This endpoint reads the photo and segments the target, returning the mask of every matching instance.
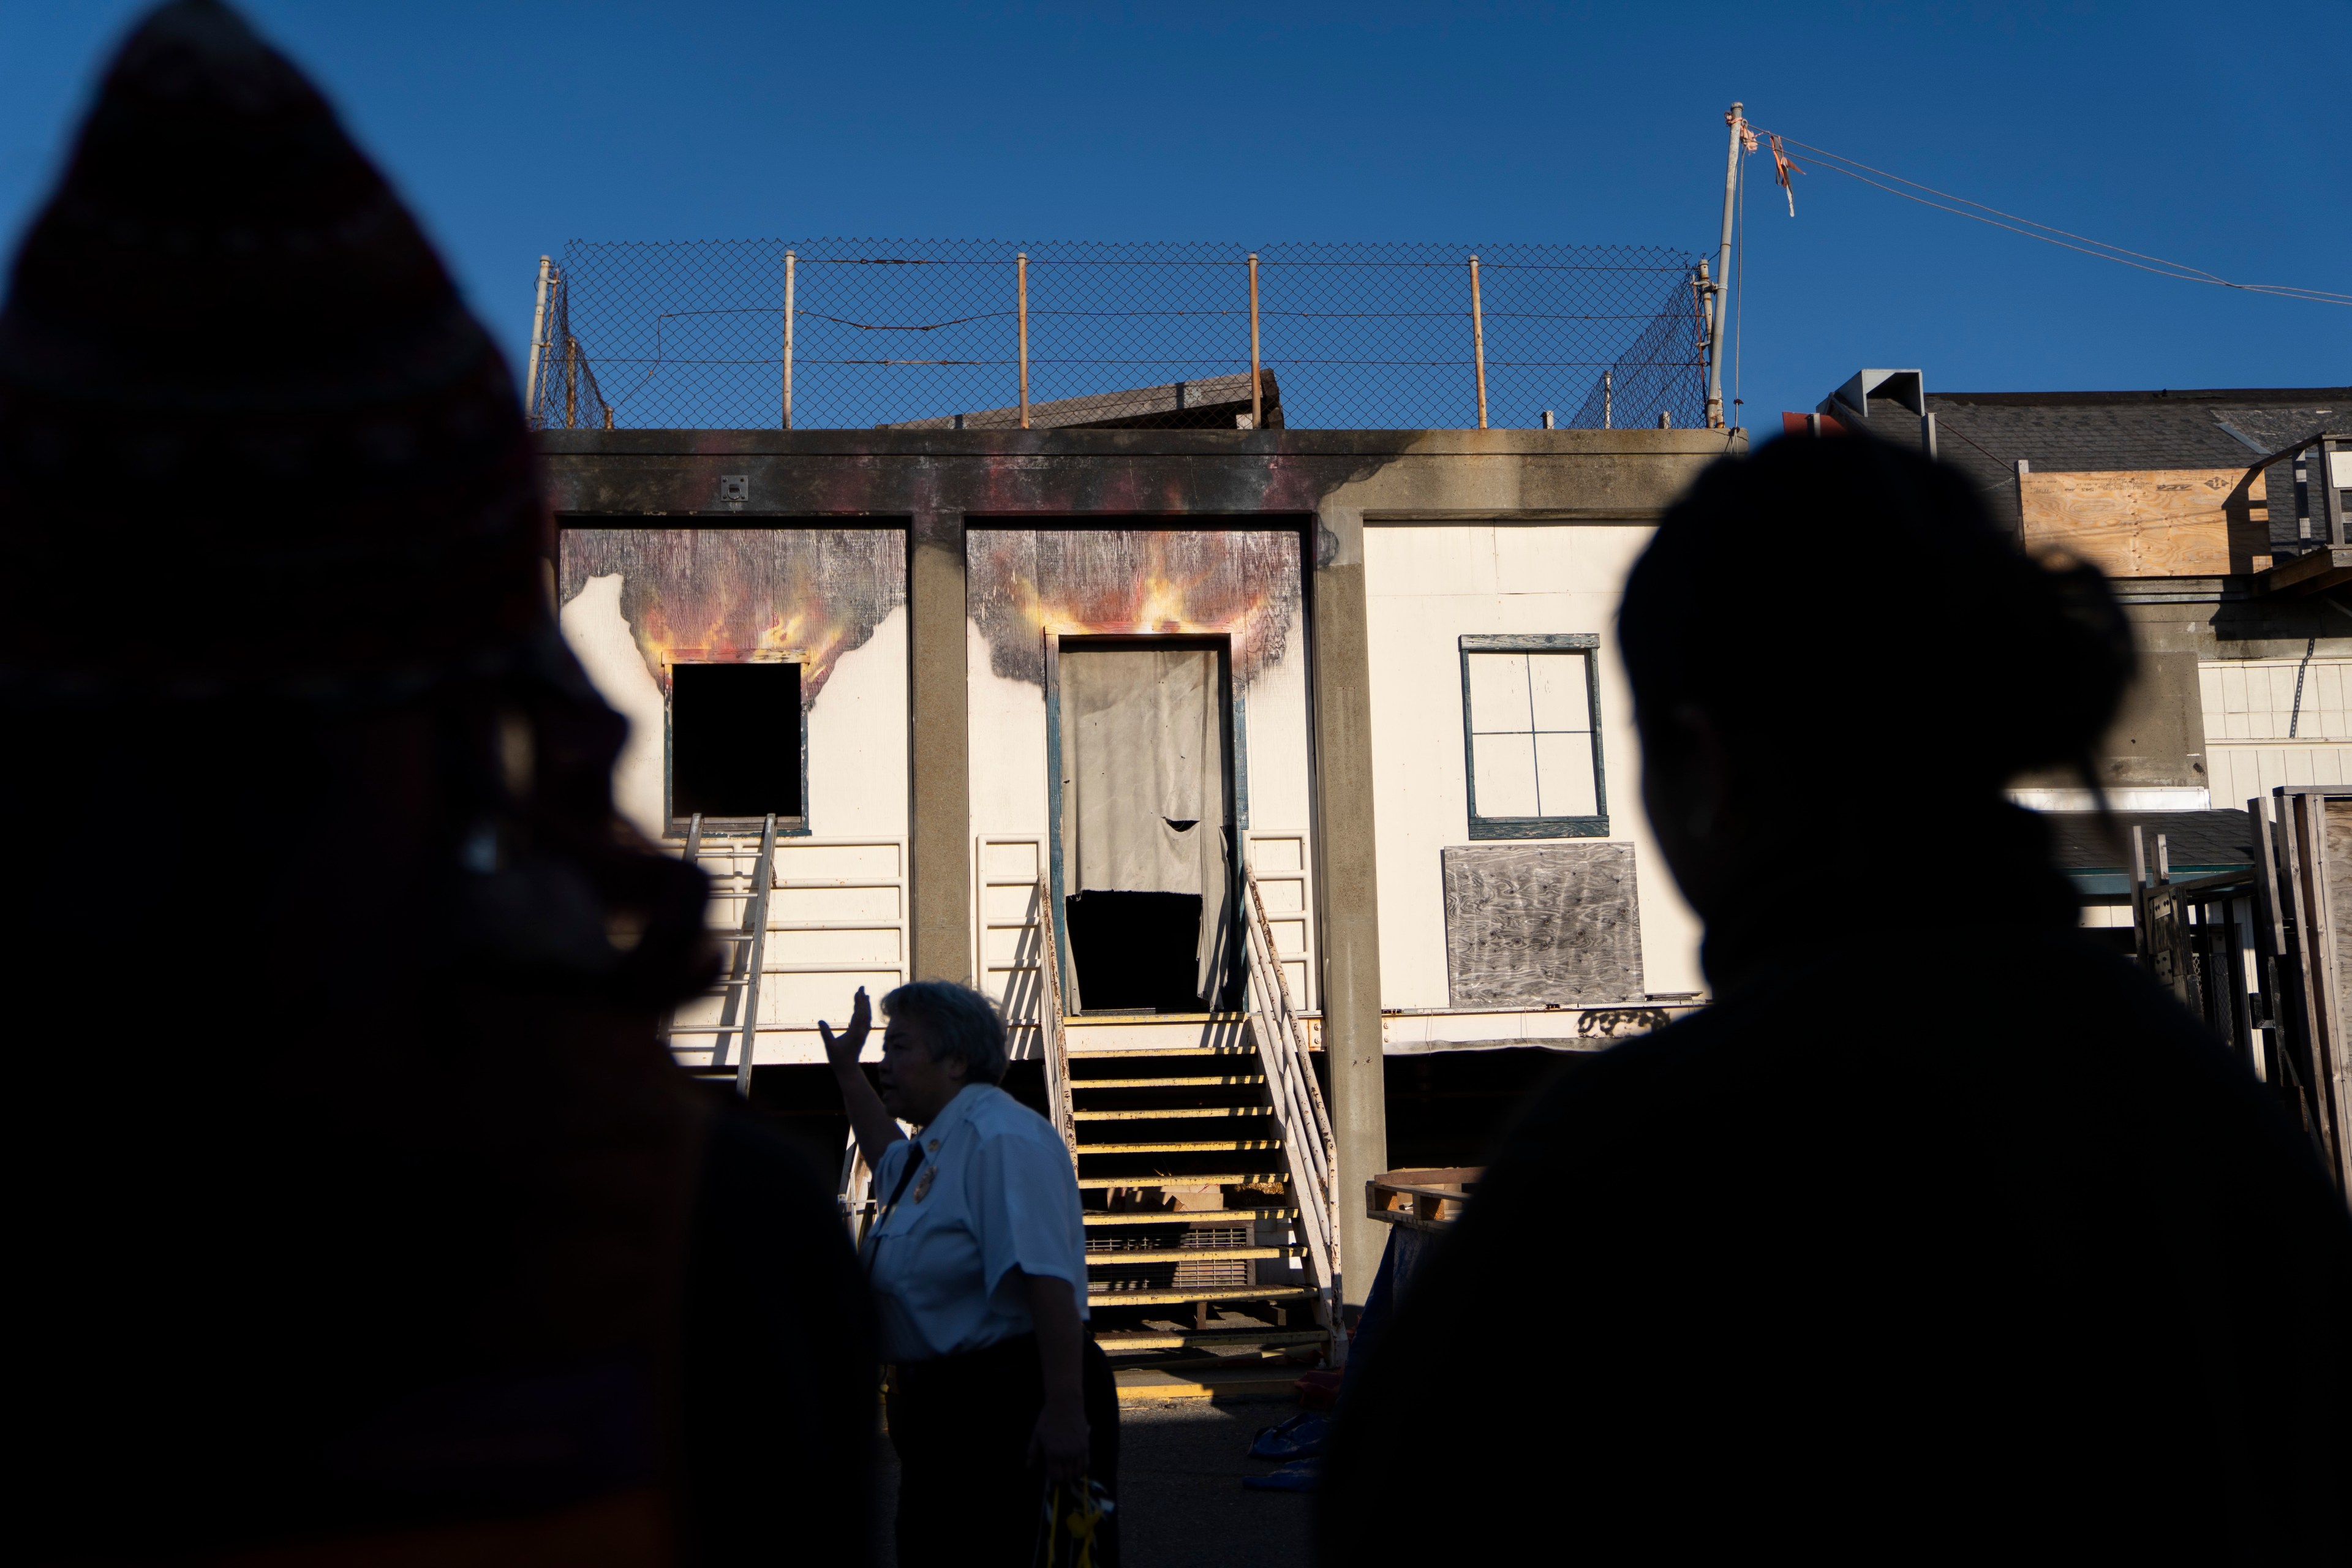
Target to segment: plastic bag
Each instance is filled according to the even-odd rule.
[[[1117,1568],[1114,1525],[1115,1501],[1102,1484],[1089,1477],[1074,1483],[1048,1482],[1044,1490],[1037,1547],[1034,1558],[1034,1568]]]

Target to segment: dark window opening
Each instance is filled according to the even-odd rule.
[[[672,816],[684,820],[699,812],[707,818],[798,817],[803,815],[803,725],[800,665],[793,663],[676,664],[671,669],[670,776]]]
[[[1087,889],[1065,900],[1071,965],[1076,973],[1085,1012],[1140,1010],[1183,1013],[1200,1012],[1205,1005],[1197,987],[1197,952],[1203,900],[1197,894]]]

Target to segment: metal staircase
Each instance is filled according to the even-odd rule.
[[[1286,988],[1255,874],[1243,871],[1246,1011],[1123,1020],[1108,1045],[1087,1047],[1102,1021],[1065,1016],[1049,877],[1040,876],[1035,890],[1037,999],[1047,1114],[1070,1149],[1084,1206],[1088,1261],[1088,1301],[1095,1338],[1122,1369],[1224,1367],[1305,1351],[1341,1356],[1345,1336],[1336,1336],[1338,1255],[1330,1126],[1311,1059],[1308,1031]],[[844,1154],[839,1192],[852,1238],[860,1237],[875,1213],[873,1180],[852,1138]]]
[[[1255,877],[1244,872],[1248,1011],[1146,1021],[1167,1043],[1073,1047],[1063,1016],[1050,920],[1041,922],[1044,1041],[1049,1108],[1072,1151],[1087,1215],[1090,1314],[1098,1343],[1123,1365],[1178,1366],[1312,1348],[1331,1354],[1337,1265],[1328,1122],[1308,1055],[1308,1038],[1280,972]],[[1038,907],[1050,910],[1051,889],[1041,879]]]

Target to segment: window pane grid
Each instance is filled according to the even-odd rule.
[[[1528,820],[1597,819],[1601,812],[1588,651],[1474,650],[1465,647],[1465,691],[1475,816],[1479,819]]]

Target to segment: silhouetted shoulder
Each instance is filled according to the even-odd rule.
[[[786,1553],[806,1562],[858,1563],[870,1555],[872,1467],[878,1384],[870,1308],[834,1195],[790,1145],[747,1113],[729,1107],[711,1119],[690,1228],[684,1316],[688,1535],[696,1563],[766,1562]]]
[[[2289,1481],[2276,1467],[2284,1451],[2352,1468],[2342,1436],[2258,1364],[2243,1328],[2289,1302],[2352,1321],[2352,1226],[2312,1154],[2260,1084],[2147,977],[2065,932],[2005,932],[1998,966],[1955,984],[1891,942],[1854,942],[1816,962],[1780,967],[1706,1012],[1599,1055],[1557,1083],[1517,1127],[1351,1390],[1332,1455],[1327,1561],[1404,1562],[1442,1544],[1363,1501],[1385,1484],[1379,1457],[1475,1434],[1482,1456],[1455,1516],[1541,1495],[1590,1550],[1703,1554],[1783,1536],[1832,1552],[1965,1556],[2023,1531],[2100,1528],[2079,1543],[2223,1556],[2311,1509],[2342,1511],[2345,1481]],[[2305,1387],[2352,1394],[2343,1355],[2323,1350]],[[2226,1490],[2240,1485],[2272,1493],[2248,1512]],[[1916,1535],[1926,1520],[1950,1521],[1924,1554]]]
[[[983,1141],[1006,1140],[1047,1150],[1056,1157],[1066,1160],[1068,1152],[1050,1122],[1036,1111],[997,1086],[984,1085],[963,1091],[972,1095],[983,1089],[987,1091],[971,1109],[968,1121],[975,1134]]]

